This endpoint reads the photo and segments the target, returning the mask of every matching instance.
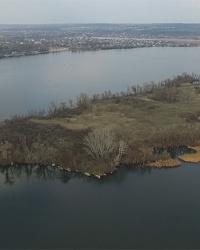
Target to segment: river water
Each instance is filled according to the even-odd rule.
[[[0,248],[31,249],[51,248],[56,249],[62,248],[91,249],[134,249],[179,249],[200,249],[200,243],[200,201],[199,197],[200,183],[200,164],[184,164],[180,167],[173,169],[119,169],[116,173],[101,180],[63,172],[34,167],[31,171],[22,166],[9,169],[1,169],[0,178],[0,219],[1,223],[0,230]]]
[[[200,164],[186,164],[182,163],[181,167],[172,169],[143,169],[139,168],[129,169],[120,168],[116,173],[101,180],[63,172],[50,168],[44,168],[19,166],[0,168],[0,248],[36,249],[61,248],[92,249],[118,249],[135,248],[162,249],[170,248],[177,249],[200,248],[200,201],[199,197],[200,183]],[[1,88],[0,95],[0,118],[4,119],[11,114],[22,113],[37,107],[47,108],[50,100],[61,101],[71,98],[75,98],[77,93],[84,92],[91,94],[107,90],[118,91],[125,90],[127,86],[152,80],[158,81],[183,72],[192,73],[199,73],[200,53],[200,48],[154,48],[150,49],[120,50],[78,53],[64,53],[15,58],[0,61]]]
[[[0,60],[0,120],[8,118],[12,115],[25,113],[29,110],[41,108],[47,110],[50,102],[53,101],[61,102],[71,99],[75,100],[77,95],[83,92],[91,95],[95,93],[100,93],[106,90],[110,90],[114,92],[126,91],[127,87],[136,84],[142,84],[146,82],[162,80],[184,72],[190,73],[194,72],[199,74],[200,56],[200,48],[146,48],[142,49],[120,50],[75,53],[69,52],[65,52],[54,54],[49,54]]]

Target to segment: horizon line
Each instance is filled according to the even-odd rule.
[[[90,22],[79,22],[75,23],[1,23],[0,26],[7,25],[25,25],[23,26],[30,25],[84,25],[95,25],[99,24],[110,25],[124,25],[122,24],[129,25],[147,25],[158,24],[156,25],[163,24],[170,24],[168,25],[177,24],[200,24],[200,21],[199,23],[191,22],[162,22],[142,23],[124,22],[118,22],[120,23],[114,22]]]

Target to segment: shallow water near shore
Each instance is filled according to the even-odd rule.
[[[95,248],[99,249],[104,248],[182,248],[200,248],[199,232],[200,228],[200,201],[199,197],[200,183],[199,179],[200,173],[200,164],[190,164],[182,163],[181,167],[172,169],[124,168],[119,168],[116,173],[100,180],[91,177],[87,177],[77,174],[72,174],[51,168],[39,168],[35,167],[31,170],[24,166],[1,168],[0,179],[0,218],[1,224],[0,231],[1,237],[0,248],[80,248]],[[14,176],[9,181],[8,176]]]

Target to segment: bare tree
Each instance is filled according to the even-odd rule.
[[[104,128],[102,129],[97,129],[92,132],[89,133],[84,139],[84,143],[86,147],[86,151],[94,158],[105,158],[115,151],[116,147],[116,143],[114,133],[108,128]]]
[[[127,150],[127,146],[126,143],[122,140],[119,141],[118,152],[115,158],[114,159],[114,165],[117,166],[120,162],[120,160],[124,154],[125,154]]]

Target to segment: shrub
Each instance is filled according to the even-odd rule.
[[[92,101],[90,97],[86,94],[85,93],[81,93],[81,94],[77,96],[77,103],[76,103],[78,107],[85,109],[87,109],[91,107],[92,105]]]
[[[11,151],[13,147],[13,146],[10,142],[6,141],[5,142],[1,142],[0,147],[0,154],[1,160],[5,161],[7,161],[5,162],[10,161],[11,157]]]
[[[127,147],[126,143],[122,140],[119,141],[118,152],[114,160],[114,164],[115,166],[119,165],[120,161],[122,157],[126,152],[127,151]]]
[[[49,115],[53,115],[57,113],[59,108],[59,106],[57,102],[51,101],[49,105],[49,109],[48,113]]]
[[[161,89],[156,89],[154,90],[152,95],[152,99],[156,101],[165,101],[171,103],[177,101],[177,99],[179,91],[176,87],[165,87]]]
[[[110,154],[114,152],[116,148],[116,143],[114,134],[111,130],[107,128],[102,128],[104,129],[97,129],[92,132],[89,133],[84,139],[84,143],[86,147],[87,148],[85,148],[89,155],[90,155],[94,158],[107,158]]]
[[[162,160],[160,161],[165,161],[171,159],[171,155],[165,150],[159,154],[153,154],[155,155],[151,154],[153,155],[147,160],[150,160],[152,162],[158,161]]]

